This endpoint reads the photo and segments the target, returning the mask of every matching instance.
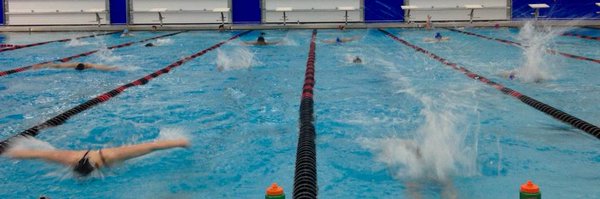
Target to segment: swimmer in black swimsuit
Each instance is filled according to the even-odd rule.
[[[78,161],[77,165],[75,165],[73,169],[74,171],[82,176],[86,176],[93,172],[95,170],[99,168],[100,168],[99,164],[95,164],[90,161],[88,155],[90,151],[91,150],[87,150],[87,151],[82,158]],[[101,162],[102,165],[106,165],[105,158],[103,157],[102,150],[99,150],[98,152]]]
[[[33,69],[50,68],[63,69],[68,68],[72,68],[76,70],[81,71],[87,69],[94,69],[98,70],[109,71],[118,70],[118,68],[117,67],[113,67],[102,65],[90,63],[72,62],[67,62],[63,63],[51,63],[43,64],[33,65]]]
[[[111,148],[107,148],[96,151],[89,150],[85,151],[58,150],[10,149],[4,154],[11,158],[20,159],[38,159],[61,164],[72,167],[74,172],[81,176],[88,176],[95,170],[123,161],[148,154],[154,151],[179,147],[189,147],[189,142],[184,139],[179,139],[177,140],[163,140],[133,145]]]

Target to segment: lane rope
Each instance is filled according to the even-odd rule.
[[[315,29],[312,33],[311,41],[306,65],[306,69],[304,82],[300,106],[300,114],[299,118],[300,122],[299,134],[296,157],[293,198],[296,199],[316,199],[318,194],[316,160],[316,149],[315,140],[316,136],[313,113],[314,113],[313,89],[315,84],[315,68],[316,42],[317,30]]]
[[[26,48],[43,45],[51,43],[60,42],[67,42],[72,40],[74,39],[63,39],[59,40],[54,40],[42,42],[35,43],[29,44],[19,45],[15,45],[11,47],[2,49],[0,49],[0,52],[10,51],[20,49]],[[93,37],[109,35],[119,33],[121,32],[119,31],[115,32],[104,33],[100,34],[96,34],[74,38],[75,40],[87,38],[93,38]]]
[[[444,28],[451,31],[460,33],[485,39],[495,41],[520,47],[525,47],[525,46],[518,42],[502,39],[490,37],[475,33],[451,28]],[[572,54],[562,52],[552,49],[547,49],[546,52],[550,54],[556,55],[560,55],[565,57],[580,60],[594,62],[600,64],[600,60]]]
[[[564,33],[560,35],[564,36],[568,36],[575,37],[583,39],[593,40],[600,41],[600,37],[597,37],[585,35],[573,33]]]
[[[252,29],[238,34],[226,40],[220,42],[210,47],[184,58],[172,63],[164,68],[163,68],[136,80],[118,87],[108,92],[102,94],[62,113],[42,123],[21,132],[20,133],[0,142],[0,156],[8,148],[11,140],[17,137],[34,137],[38,135],[41,130],[61,125],[65,123],[69,118],[102,103],[107,101],[123,92],[129,88],[146,84],[153,79],[167,73],[189,61],[194,59],[220,47],[224,44],[252,31]]]
[[[41,65],[56,62],[64,62],[62,63],[68,62],[74,59],[82,57],[91,55],[100,51],[102,49],[97,49],[95,50],[94,50],[82,53],[67,57],[61,58],[55,60],[43,62],[35,64],[17,68],[9,70],[4,71],[0,71],[0,77],[29,70],[33,68],[33,67],[37,65]],[[179,31],[181,32],[177,32],[158,36],[141,40],[137,41],[129,42],[116,45],[105,48],[109,50],[121,48],[133,45],[133,44],[146,42],[152,40],[163,38],[176,35],[187,31]]]
[[[480,75],[476,74],[461,66],[455,63],[453,63],[445,59],[420,47],[410,43],[405,40],[399,38],[385,30],[379,29],[382,32],[391,38],[417,51],[427,55],[431,58],[464,74],[471,79],[477,80],[487,85],[491,86],[505,94],[513,97],[530,106],[555,118],[556,119],[568,124],[585,132],[599,139],[600,139],[600,129],[596,126],[578,118],[553,107],[521,93],[495,82]]]

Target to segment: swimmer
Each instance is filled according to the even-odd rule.
[[[511,80],[515,80],[519,78],[518,76],[518,72],[516,70],[513,70],[509,71],[504,71],[499,74],[502,77]],[[538,76],[533,78],[533,82],[537,83],[541,83],[543,80],[543,78]],[[521,80],[523,80],[522,78]]]
[[[353,61],[354,64],[362,64],[362,61],[359,56],[356,56],[354,60]]]
[[[107,71],[111,71],[118,70],[118,68],[116,67],[112,67],[103,65],[88,63],[67,62],[65,63],[56,63],[38,64],[33,66],[33,69],[50,68],[63,69],[68,68],[72,68],[78,71],[82,71],[88,69],[93,69]]]
[[[121,36],[122,37],[129,37],[133,36],[129,31],[127,28],[125,28],[122,33]]]
[[[437,32],[434,37],[435,38],[424,38],[423,40],[426,42],[432,43],[433,42],[438,42],[447,41],[451,38],[447,37],[443,37],[439,32]]]
[[[338,44],[354,41],[360,39],[360,36],[355,36],[357,37],[348,38],[344,38],[336,37],[336,39],[332,40],[322,40],[323,43],[334,44]]]
[[[148,43],[143,46],[147,47],[152,47],[156,46],[152,43]]]
[[[225,32],[226,31],[224,26],[222,23],[220,26],[219,24],[218,31],[221,32]]]
[[[152,32],[156,32],[158,28],[158,27],[154,25],[150,28],[152,28]]]
[[[427,15],[427,21],[426,19],[425,29],[427,30],[431,30],[432,28],[431,18],[433,18],[429,15]]]
[[[108,167],[117,163],[130,159],[142,156],[158,150],[169,149],[179,147],[189,147],[189,142],[183,138],[178,140],[164,140],[113,148],[107,148],[96,150],[46,150],[24,149],[10,149],[4,154],[8,157],[16,159],[37,159],[72,167],[74,172],[81,177],[89,176],[93,171],[104,167]]]
[[[411,179],[406,179],[406,184],[407,190],[412,197],[413,198],[423,198],[422,194],[421,194],[423,187],[430,187],[432,183],[441,187],[441,198],[446,199],[457,199],[457,191],[453,184],[451,177],[445,177],[441,178],[437,177],[424,176],[422,177],[418,177]],[[403,153],[406,157],[403,158],[411,159],[417,161],[419,165],[426,165],[427,163],[423,156],[424,156],[423,152],[421,148],[417,142],[413,140],[401,140],[397,143],[399,146],[403,146],[403,150],[409,153]]]
[[[280,41],[274,42],[266,42],[265,38],[264,37],[265,33],[263,32],[261,32],[259,36],[255,42],[244,42],[248,45],[252,45],[263,46],[276,44],[280,43]]]
[[[502,77],[507,79],[514,80],[516,78],[516,74],[517,72],[513,70],[514,71],[504,71],[500,73],[500,77],[501,75]]]
[[[342,25],[339,25],[338,28],[339,30],[344,31],[346,30],[346,26]]]

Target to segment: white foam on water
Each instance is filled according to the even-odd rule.
[[[157,46],[164,46],[169,45],[174,43],[174,41],[172,39],[168,38],[159,38],[161,39],[157,39],[154,44]]]
[[[114,54],[112,50],[108,49],[104,46],[102,46],[98,52],[97,51],[96,55],[100,61],[100,62],[111,63],[117,62],[122,60],[122,57],[119,55]]]
[[[68,47],[76,47],[81,46],[92,45],[93,43],[88,42],[77,39],[74,37],[65,45]]]
[[[218,71],[225,71],[245,69],[252,67],[250,66],[261,64],[256,58],[253,52],[246,47],[240,46],[228,51],[217,49],[217,55],[215,63]]]
[[[189,140],[190,135],[189,137],[188,130],[187,132],[184,128],[176,127],[165,127],[160,129],[160,132],[158,137],[157,140],[167,140],[184,139]]]

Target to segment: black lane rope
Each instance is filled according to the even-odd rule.
[[[224,44],[252,31],[248,30],[216,44],[208,48],[189,56],[179,60],[163,68],[141,78],[102,94],[56,116],[42,123],[21,132],[20,133],[0,142],[0,155],[5,152],[13,138],[20,137],[29,136],[33,137],[38,135],[41,130],[61,125],[66,122],[69,118],[102,103],[107,101],[123,92],[129,88],[146,84],[153,79],[169,72],[173,69],[180,66],[189,61],[205,54],[220,47]]]
[[[580,38],[584,39],[600,41],[600,37],[597,37],[585,35],[573,33],[564,33],[560,35],[564,36],[568,36]]]
[[[8,48],[2,49],[0,49],[0,52],[10,51],[19,49],[37,46],[43,45],[56,42],[67,42],[72,40],[74,39],[63,39],[59,40],[55,40],[42,42],[29,44],[21,45],[15,45]],[[74,38],[76,40],[80,39],[89,38],[100,36],[109,35],[119,33],[121,32],[119,31],[115,32],[113,32],[98,34],[91,35]]]
[[[583,131],[588,133],[596,138],[600,139],[600,129],[596,126],[578,118],[546,104],[500,84],[495,82],[480,75],[474,73],[463,67],[449,61],[418,46],[412,44],[404,40],[399,38],[388,32],[382,29],[378,29],[391,38],[417,51],[427,55],[431,58],[438,61],[447,66],[466,75],[468,77],[472,79],[477,80],[487,85],[491,86],[505,94],[513,97],[528,105],[557,119]]]
[[[315,55],[317,30],[313,30],[309,51],[301,100],[300,107],[299,126],[300,124],[296,158],[293,198],[296,199],[316,199],[318,194],[316,160],[316,150],[315,141],[316,135],[314,123],[313,92],[313,88],[315,84]]]
[[[448,30],[464,34],[481,38],[495,41],[520,47],[524,47],[524,45],[518,42],[516,42],[508,40],[490,37],[475,33],[449,28],[445,28]],[[600,60],[598,59],[590,58],[582,56],[566,53],[551,49],[547,49],[546,52],[551,54],[558,55],[556,54],[561,55],[568,58],[593,62],[600,64]]]
[[[97,49],[95,50],[94,50],[82,53],[67,57],[61,58],[55,60],[43,62],[35,64],[17,68],[9,70],[4,71],[0,71],[0,77],[5,76],[12,74],[21,72],[26,71],[33,68],[34,66],[46,64],[54,62],[64,62],[62,63],[68,62],[74,59],[82,57],[91,55],[100,51],[102,49]],[[187,31],[179,31],[181,32],[177,32],[158,36],[141,40],[137,41],[129,42],[116,45],[105,48],[109,50],[130,46],[137,43],[141,43],[157,39],[176,35]]]

